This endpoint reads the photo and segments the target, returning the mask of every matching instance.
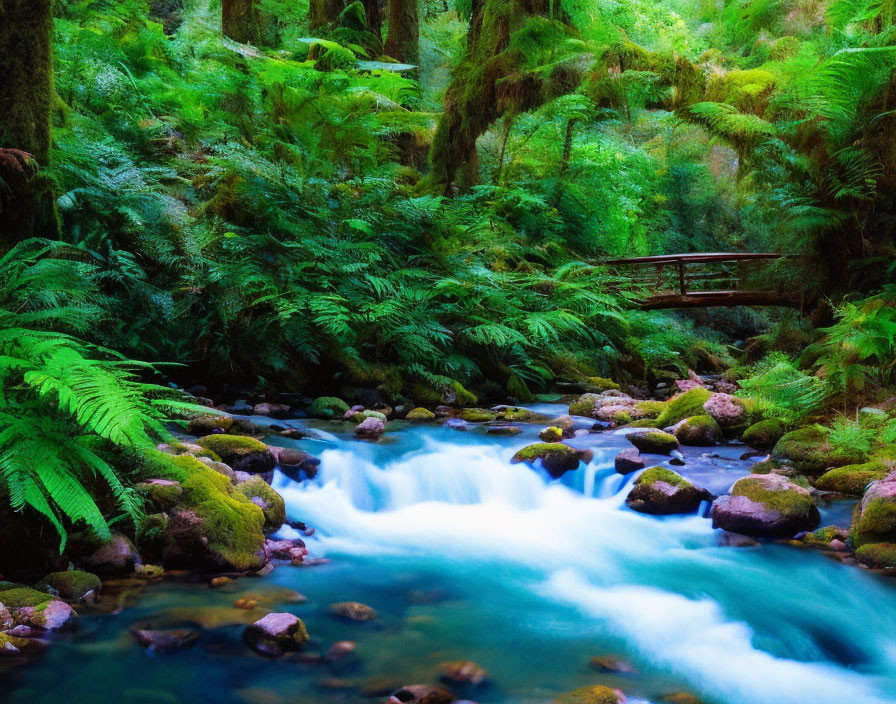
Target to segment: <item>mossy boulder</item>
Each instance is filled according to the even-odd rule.
[[[187,432],[191,435],[201,437],[217,433],[228,433],[235,423],[232,418],[224,416],[203,415],[195,418],[190,421],[187,427]]]
[[[645,400],[635,402],[635,408],[642,420],[656,419],[662,414],[666,407],[667,402],[651,400]]]
[[[553,426],[542,429],[539,433],[539,439],[546,443],[559,443],[563,437],[563,430],[556,426]]]
[[[704,412],[715,420],[721,428],[732,429],[746,426],[748,415],[746,406],[741,399],[726,393],[713,393],[707,401],[702,406]]]
[[[469,408],[463,410],[459,415],[460,418],[470,423],[482,423],[495,420],[497,417],[496,413],[488,409],[476,408]]]
[[[816,427],[809,427],[786,433],[775,445],[771,455],[776,459],[787,459],[801,472],[812,475],[818,475],[830,468],[863,463],[867,458],[866,454],[860,450],[847,448],[833,449],[827,439],[826,434]]]
[[[587,393],[580,396],[569,405],[569,416],[580,416],[590,418],[596,418],[596,407],[601,398],[598,394],[592,393]]]
[[[241,471],[253,474],[262,474],[273,470],[277,464],[275,456],[267,446],[255,438],[223,434],[217,434],[200,438],[197,442],[200,446],[213,452],[225,463],[235,471]]]
[[[715,419],[709,415],[700,415],[687,418],[674,426],[674,435],[680,444],[691,446],[712,446],[722,441],[722,429]]]
[[[813,484],[817,489],[851,495],[861,496],[869,483],[883,479],[893,470],[887,465],[876,461],[857,465],[848,465],[830,470],[817,479]]]
[[[284,499],[259,475],[254,475],[249,479],[236,485],[236,490],[262,509],[265,518],[264,529],[268,532],[273,532],[279,530],[286,520],[286,512]]]
[[[704,414],[703,405],[712,397],[712,392],[703,388],[695,388],[678,395],[667,401],[662,411],[657,418],[659,427],[669,427],[687,418]]]
[[[592,459],[593,455],[590,451],[577,449],[562,443],[537,443],[528,446],[518,451],[511,460],[512,463],[525,463],[533,465],[538,461],[552,477],[557,478],[567,472],[578,469],[580,462],[588,462]]]
[[[667,455],[681,446],[678,439],[672,434],[657,430],[629,433],[624,437],[641,452],[649,454],[656,454]]]
[[[664,467],[653,467],[644,471],[638,478],[626,499],[626,505],[637,512],[655,515],[685,514],[695,512],[703,501],[712,500],[712,495],[704,489],[696,487],[675,472]]]
[[[744,432],[742,436],[743,442],[748,445],[760,449],[772,449],[785,433],[786,429],[782,422],[776,419],[766,419],[749,426]]]
[[[42,583],[46,585],[66,601],[80,601],[91,593],[98,594],[102,586],[100,578],[91,573],[77,570],[59,572],[50,573],[43,578]]]
[[[243,633],[244,641],[255,651],[268,657],[279,657],[290,651],[296,651],[302,648],[309,640],[309,636],[303,622],[293,614],[287,613],[271,613],[254,623],[247,626]]]
[[[410,421],[422,422],[435,420],[436,416],[431,410],[420,407],[411,410],[405,418]]]
[[[264,547],[265,516],[261,508],[234,487],[225,476],[208,467],[197,459],[188,455],[172,456],[151,450],[147,455],[143,472],[179,484],[180,493],[175,502],[161,513],[149,514],[138,528],[137,541],[141,554],[147,561],[174,568],[203,569],[218,571],[241,570],[256,571],[267,563]]]
[[[896,570],[896,544],[892,543],[873,543],[863,545],[857,549],[855,554],[857,562],[862,565],[873,569],[884,570]]]
[[[342,418],[350,408],[348,404],[341,399],[334,397],[317,397],[307,409],[308,415],[314,418],[329,420]]]
[[[501,417],[505,420],[511,422],[520,422],[531,421],[539,417],[534,412],[528,409],[519,407],[510,407],[501,412]]]
[[[857,549],[863,546],[876,543],[896,543],[896,471],[882,480],[874,482],[867,488],[862,499],[857,505],[853,515],[850,533],[854,545]]]
[[[728,531],[756,537],[783,538],[791,537],[798,533],[815,529],[820,521],[820,515],[809,491],[785,477],[775,474],[754,475],[740,479],[732,486],[727,495],[720,497],[713,503],[712,510],[713,525]]]
[[[560,696],[554,700],[554,704],[623,704],[627,701],[623,694],[617,690],[601,685],[594,685],[581,688]]]
[[[5,590],[0,591],[0,603],[9,609],[13,610],[25,607],[38,608],[48,603],[54,599],[52,594],[27,587],[20,586]]]
[[[458,381],[453,381],[445,391],[443,396],[442,401],[450,405],[462,406],[474,406],[478,403],[478,399],[476,395],[469,391]]]
[[[620,385],[612,380],[607,378],[596,376],[586,377],[586,383],[596,391],[598,392],[602,392],[610,390],[620,390]]]

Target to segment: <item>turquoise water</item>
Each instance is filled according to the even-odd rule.
[[[269,578],[244,578],[216,591],[187,577],[144,588],[121,613],[84,613],[78,632],[60,638],[37,663],[5,674],[2,701],[17,704],[72,702],[374,702],[386,699],[364,693],[410,683],[434,683],[440,662],[471,659],[490,671],[492,686],[467,695],[484,704],[544,704],[560,693],[586,684],[606,684],[625,690],[631,702],[649,702],[673,691],[688,691],[716,704],[896,704],[896,583],[810,552],[771,544],[752,548],[722,547],[708,520],[697,516],[661,519],[632,513],[623,504],[631,480],[613,473],[612,458],[629,443],[617,434],[588,435],[572,442],[595,450],[595,461],[553,483],[539,470],[508,463],[514,451],[533,439],[541,425],[527,426],[524,435],[511,438],[485,436],[482,427],[463,431],[393,422],[385,442],[374,444],[351,440],[341,424],[317,424],[321,437],[292,443],[323,458],[317,480],[299,485],[279,475],[274,483],[286,499],[290,516],[317,528],[308,545],[313,557],[328,557],[331,563],[315,567],[278,567]],[[268,661],[250,654],[240,640],[243,621],[254,614],[232,608],[233,600],[250,593],[264,602],[258,612],[288,609],[303,618],[313,639],[308,653],[323,653],[337,640],[357,641],[357,659],[335,668],[301,656]],[[202,638],[192,649],[150,655],[136,645],[127,630],[133,625],[181,625],[206,621]],[[750,468],[737,459],[744,448],[713,450],[721,457],[691,457],[681,473],[718,492]],[[346,624],[326,615],[330,602],[357,600],[375,607],[381,617],[373,624]],[[614,655],[634,665],[636,674],[610,675],[590,671],[587,661],[597,655]],[[825,509],[829,521],[844,522],[848,505]],[[287,601],[287,589],[307,596],[305,604]]]

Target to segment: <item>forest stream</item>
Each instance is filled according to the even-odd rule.
[[[285,497],[289,516],[317,530],[306,542],[311,557],[330,560],[313,566],[278,568],[267,577],[245,577],[215,589],[187,574],[144,588],[120,614],[101,599],[82,611],[78,631],[63,635],[38,661],[6,674],[5,704],[213,701],[218,702],[380,702],[403,683],[435,683],[442,663],[471,660],[488,672],[487,682],[463,694],[486,704],[536,704],[575,688],[599,683],[624,691],[631,702],[686,701],[662,697],[686,691],[714,704],[879,704],[896,701],[896,582],[814,552],[749,540],[734,546],[701,515],[658,518],[632,512],[623,503],[635,476],[616,474],[612,458],[629,444],[618,430],[579,435],[569,444],[593,450],[594,460],[554,481],[540,469],[508,462],[516,449],[535,438],[541,424],[524,422],[517,437],[486,436],[483,425],[459,431],[446,426],[393,421],[390,436],[378,444],[354,440],[341,423],[301,420],[288,425],[313,429],[314,437],[273,442],[315,453],[322,461],[316,480],[297,483],[278,472],[272,485]],[[306,651],[271,661],[252,654],[241,641],[242,628],[265,610],[237,610],[233,602],[247,596],[301,617],[312,639]],[[742,443],[711,448],[685,448],[684,477],[719,494],[750,469]],[[128,632],[148,624],[202,630],[193,648],[148,654]],[[379,618],[365,624],[340,621],[327,612],[331,602],[359,601],[376,609]],[[822,525],[848,525],[852,501],[821,505]],[[318,656],[343,640],[356,643],[354,652],[342,659]],[[559,416],[566,408],[542,404],[534,410]],[[299,535],[287,526],[279,535]]]

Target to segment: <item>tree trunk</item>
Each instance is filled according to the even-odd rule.
[[[419,22],[417,0],[389,0],[389,11],[388,36],[384,50],[385,54],[401,62],[415,65],[419,63]]]
[[[310,0],[309,11],[309,28],[314,30],[332,23],[336,21],[344,6],[343,0]]]
[[[257,0],[222,0],[222,26],[224,36],[241,43],[261,44],[261,20]]]
[[[575,124],[579,121],[577,117],[573,117],[568,119],[566,127],[564,142],[559,166],[557,183],[555,189],[553,200],[553,204],[555,208],[559,205],[560,200],[562,196],[563,185],[568,171],[571,160]]]
[[[378,40],[382,41],[382,15],[380,7],[379,0],[362,0],[368,25],[370,32],[376,36]]]
[[[51,107],[54,95],[52,57],[53,20],[52,13],[53,0],[0,0],[0,135],[0,250],[6,250],[22,239],[34,236],[55,237],[59,234],[51,180],[36,171],[49,165],[51,143],[50,122]]]

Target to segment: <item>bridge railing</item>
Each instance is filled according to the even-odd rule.
[[[630,274],[625,277],[632,287],[645,293],[640,306],[647,309],[747,305],[772,305],[800,307],[800,292],[791,290],[781,281],[771,282],[771,271],[765,277],[758,275],[756,264],[794,258],[795,255],[772,253],[689,253],[606,260],[603,264],[618,272],[622,268],[636,267],[641,270],[636,274]]]

